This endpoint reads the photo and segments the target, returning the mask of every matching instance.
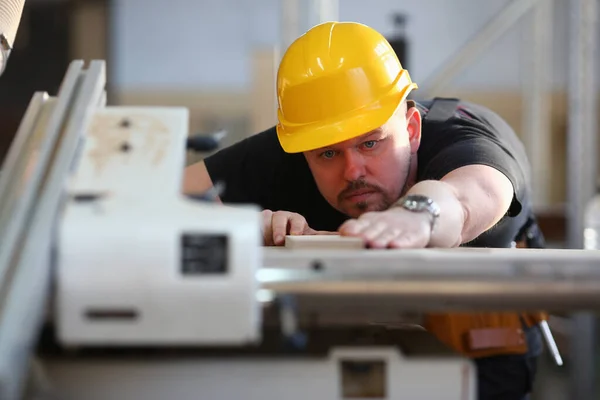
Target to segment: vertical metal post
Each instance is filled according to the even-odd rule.
[[[339,0],[283,0],[281,3],[281,23],[282,37],[280,53],[282,55],[293,41],[295,41],[298,37],[309,29],[318,24],[328,21],[335,21],[339,20]]]
[[[598,33],[597,26],[597,0],[570,0],[570,38],[569,47],[568,118],[567,141],[567,180],[566,185],[567,213],[567,243],[569,248],[583,248],[584,211],[585,207],[595,191],[597,164],[596,137],[597,133],[596,120],[597,104],[596,100],[595,63],[596,42]]]
[[[293,41],[295,41],[300,34],[301,30],[300,29],[301,22],[300,21],[300,6],[301,0],[281,0],[281,32],[280,53],[282,56]]]
[[[541,206],[548,206],[552,177],[546,170],[552,162],[550,116],[551,110],[551,80],[552,76],[553,18],[554,0],[537,2],[532,11],[532,23],[526,26],[526,38],[523,42],[523,58],[527,61],[524,70],[525,76],[522,84],[523,92],[523,138],[532,167],[533,205],[537,208]]]
[[[308,24],[308,28],[321,23],[329,21],[335,21],[339,20],[339,0],[309,0]]]
[[[596,68],[595,63],[597,34],[598,0],[569,0],[570,17],[569,66],[568,99],[567,166],[567,245],[571,248],[583,248],[584,213],[585,207],[595,190],[597,167],[596,118],[597,106],[596,97],[597,87],[595,79]],[[570,394],[569,398],[581,400],[589,400],[597,398],[595,393],[595,359],[596,355],[595,336],[595,316],[590,312],[583,312],[573,315],[573,328],[571,336]]]

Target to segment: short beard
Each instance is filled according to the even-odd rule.
[[[370,189],[382,195],[382,199],[375,205],[366,201],[360,202],[353,205],[354,209],[358,210],[361,214],[368,211],[384,211],[392,207],[409,189],[409,179],[412,163],[412,153],[410,153],[408,159],[406,171],[401,191],[398,195],[391,195],[387,192],[378,186],[369,184],[365,180],[361,179],[350,182],[346,188],[338,195],[338,203],[341,204],[346,196],[352,192],[361,189]],[[371,210],[368,209],[371,205]]]

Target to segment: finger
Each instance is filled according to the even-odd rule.
[[[395,240],[400,240],[402,236],[403,232],[398,229],[387,229],[369,241],[369,247],[374,248],[384,248],[391,247],[391,243]]]
[[[333,235],[338,236],[339,234],[338,232],[324,231],[317,231],[310,228],[309,229],[309,233],[305,233],[305,234],[312,235]]]
[[[291,235],[302,235],[305,231],[305,230],[309,229],[306,221],[304,217],[299,214],[291,213],[289,220],[289,228],[290,226],[289,233]]]
[[[291,213],[285,212],[277,212],[273,214],[272,223],[271,225],[273,242],[276,245],[280,245],[284,243],[285,237],[287,233],[288,226],[288,222],[290,218]]]
[[[272,221],[273,212],[269,210],[262,210],[262,220],[263,242],[265,246],[273,246]]]
[[[371,223],[363,228],[359,233],[360,236],[369,242],[373,241],[376,238],[386,231],[390,229],[387,223],[379,221],[379,222]]]
[[[350,236],[356,236],[360,234],[362,230],[369,226],[370,222],[366,220],[358,219],[353,219],[347,221],[339,227],[339,232],[341,235]]]
[[[413,233],[405,233],[390,241],[388,247],[393,248],[424,248],[427,244],[427,240],[425,240],[418,235]]]
[[[305,235],[319,235],[324,234],[319,231],[317,231],[311,228],[307,225],[302,234]]]
[[[307,226],[304,231],[303,234],[304,235],[332,235],[339,236],[339,232],[325,231],[319,230],[315,230]]]
[[[352,221],[348,221],[347,225],[342,228],[341,232],[343,235],[354,236],[359,236],[363,238],[368,239],[377,235],[384,229],[385,229],[387,225],[385,222],[368,219],[359,218],[356,222]]]

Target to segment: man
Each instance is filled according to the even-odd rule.
[[[226,185],[221,200],[227,203],[255,203],[263,208],[265,245],[282,245],[286,234],[334,233],[362,238],[370,248],[408,248],[469,246],[510,247],[531,216],[528,162],[523,147],[510,127],[493,112],[476,105],[449,99],[416,103],[406,99],[410,91],[417,88],[382,35],[361,23],[330,23],[316,26],[297,39],[284,54],[278,73],[277,84],[279,122],[276,126],[220,151],[201,162],[186,168],[185,192],[204,192],[218,180]],[[428,316],[426,327],[449,346],[477,361],[480,399],[522,399],[530,391],[534,372],[532,360],[538,355],[539,332],[528,327],[519,314],[495,313],[491,314],[448,314]],[[476,339],[493,331],[483,342],[497,341],[487,346]]]

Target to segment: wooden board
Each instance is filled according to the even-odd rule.
[[[329,250],[338,249],[361,249],[365,247],[361,238],[345,237],[337,235],[308,235],[304,236],[288,235],[285,240],[285,247],[293,249],[331,249]]]

